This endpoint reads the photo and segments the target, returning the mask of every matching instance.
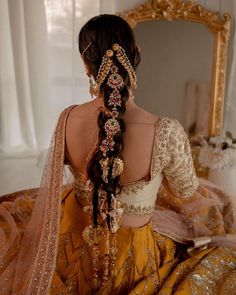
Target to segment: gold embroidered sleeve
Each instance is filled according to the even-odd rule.
[[[166,163],[164,167],[163,172],[166,177],[168,181],[169,186],[172,192],[176,195],[182,197],[187,197],[191,196],[198,186],[198,179],[196,175],[193,163],[190,145],[186,134],[181,124],[177,120],[173,120],[172,130],[171,130],[169,139],[167,143],[166,152]]]

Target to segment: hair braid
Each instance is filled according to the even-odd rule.
[[[116,246],[116,232],[119,226],[119,219],[120,215],[119,201],[117,197],[121,191],[120,175],[123,170],[122,152],[123,148],[123,135],[126,128],[124,119],[124,115],[126,111],[126,104],[130,95],[130,91],[136,84],[136,77],[135,70],[140,61],[140,54],[135,42],[133,32],[128,23],[118,16],[112,15],[101,15],[91,19],[81,30],[79,36],[79,49],[83,59],[91,75],[96,78],[95,85],[92,85],[92,93],[103,96],[104,106],[101,110],[98,116],[97,122],[99,130],[97,147],[92,155],[87,167],[87,173],[93,187],[92,196],[91,225],[87,226],[83,232],[84,239],[93,247],[93,266],[95,287],[98,283],[98,263],[99,251],[98,242],[105,236],[105,257],[103,257],[104,273],[102,280],[102,284],[107,283],[109,264],[113,270],[117,251]]]
[[[113,110],[111,105],[109,105],[109,99],[112,92],[112,88],[107,84],[107,78],[102,85],[101,90],[104,94],[103,98],[104,102],[105,109],[111,112],[107,112],[103,110],[99,112],[98,119],[99,134],[98,141],[98,147],[90,160],[87,168],[89,179],[95,184],[94,188],[93,203],[93,224],[97,227],[98,207],[98,195],[97,191],[101,189],[106,192],[108,208],[107,207],[108,211],[112,209],[111,206],[111,198],[113,194],[114,198],[121,189],[120,176],[112,177],[112,170],[114,159],[118,158],[122,160],[121,154],[123,149],[123,135],[125,131],[125,122],[123,116],[126,110],[126,103],[129,98],[129,92],[127,83],[120,90],[121,102],[116,119],[119,123],[120,129],[113,137],[114,141],[114,145],[113,149],[108,151],[106,158],[109,159],[109,167],[108,171],[107,182],[105,182],[102,176],[103,173],[102,168],[99,162],[104,158],[103,153],[99,148],[102,144],[102,141],[106,139],[105,124],[108,119],[112,118],[112,112]],[[122,74],[124,75],[123,79],[126,80],[128,79],[128,73],[122,69],[122,65],[118,65],[121,70]],[[110,219],[108,213],[107,217],[108,225],[110,228]]]

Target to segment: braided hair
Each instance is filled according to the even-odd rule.
[[[130,78],[127,71],[114,54],[111,58],[113,64],[119,72],[117,72],[122,78],[124,83],[119,90],[121,102],[117,109],[117,114],[116,119],[119,124],[119,130],[113,137],[114,144],[112,149],[107,151],[106,156],[106,161],[108,161],[108,168],[105,182],[103,174],[104,172],[101,166],[101,161],[104,160],[104,152],[99,148],[106,139],[107,134],[105,129],[106,123],[112,116],[112,106],[108,103],[113,90],[108,82],[108,77],[105,78],[99,89],[103,96],[104,106],[107,111],[100,111],[97,122],[99,128],[98,143],[98,147],[93,154],[87,166],[87,173],[89,178],[93,185],[93,225],[96,227],[98,223],[99,189],[106,193],[108,212],[112,209],[111,203],[112,197],[117,195],[121,189],[120,176],[112,177],[112,168],[114,164],[114,159],[122,159],[121,154],[123,147],[123,135],[125,131],[125,123],[123,117],[126,110],[126,103],[129,98]],[[104,55],[114,44],[118,44],[123,48],[130,63],[135,71],[140,61],[140,54],[135,42],[133,31],[127,22],[120,17],[113,15],[104,14],[95,17],[89,20],[82,28],[79,34],[79,50],[88,69],[90,75],[96,78],[98,74]],[[107,223],[110,228],[110,217],[108,213],[107,218]]]

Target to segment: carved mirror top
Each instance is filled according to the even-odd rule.
[[[138,22],[157,19],[156,20],[164,19],[169,21],[178,20],[188,20],[201,23],[205,25],[211,32],[215,33],[222,32],[223,37],[227,40],[229,39],[230,31],[230,22],[231,18],[229,14],[225,13],[222,18],[219,13],[210,11],[201,5],[193,1],[185,2],[181,0],[150,0],[145,3],[132,10],[126,12],[120,15],[127,20],[131,27],[135,27]]]

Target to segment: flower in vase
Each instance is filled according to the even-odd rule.
[[[200,150],[199,157],[199,161],[203,167],[207,167],[211,169],[216,169],[220,170],[226,168],[236,165],[236,141],[229,132],[226,132],[226,136],[224,137],[222,136],[206,137],[203,145],[201,149]]]

